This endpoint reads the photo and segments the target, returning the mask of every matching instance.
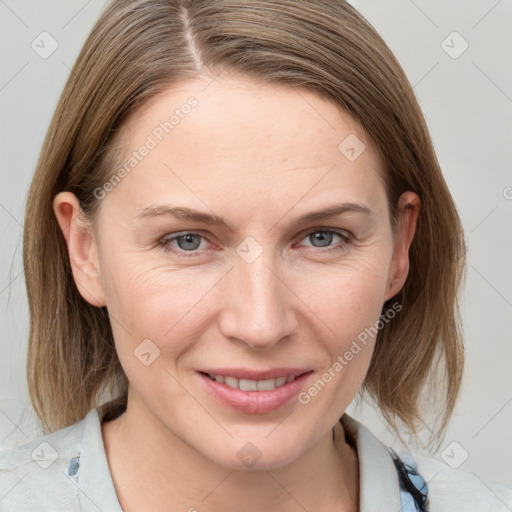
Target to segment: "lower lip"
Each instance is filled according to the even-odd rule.
[[[198,373],[207,386],[208,391],[214,395],[222,403],[240,412],[251,414],[261,414],[273,411],[283,406],[298,394],[311,372],[309,372],[296,377],[293,381],[269,391],[244,391],[232,388],[222,383],[218,383],[202,373]]]

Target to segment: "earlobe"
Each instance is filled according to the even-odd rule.
[[[409,191],[402,194],[398,201],[397,210],[397,214],[393,244],[393,253],[388,275],[388,280],[385,301],[397,294],[402,288],[406,280],[409,270],[409,250],[416,231],[417,221],[421,204],[421,201],[418,195]]]
[[[74,280],[81,295],[86,301],[95,306],[101,307],[106,305],[103,286],[101,279],[97,245],[92,226],[86,221],[77,198],[72,192],[61,192],[54,197],[53,208],[57,221],[65,239]]]

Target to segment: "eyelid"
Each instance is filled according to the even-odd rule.
[[[352,233],[345,229],[337,228],[329,226],[320,226],[316,227],[310,228],[302,232],[297,238],[302,239],[313,233],[322,232],[332,232],[344,238],[348,239],[352,239],[353,237]]]

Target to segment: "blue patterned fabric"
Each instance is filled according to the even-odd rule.
[[[410,453],[404,453],[399,457],[391,448],[390,450],[399,478],[401,502],[402,506],[402,512],[429,512],[428,501],[428,487],[424,478],[419,474],[416,462]]]

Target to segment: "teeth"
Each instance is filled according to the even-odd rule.
[[[222,383],[232,388],[244,391],[269,391],[295,380],[295,376],[285,377],[279,377],[276,379],[269,379],[256,381],[247,379],[238,379],[234,377],[208,374],[209,378],[219,383]]]
[[[287,382],[287,378],[285,377],[280,377],[276,379],[276,386],[280,386],[286,383]]]
[[[232,388],[238,388],[239,386],[239,382],[237,378],[226,376],[224,380],[224,383],[228,386]]]
[[[238,386],[241,390],[246,391],[257,391],[258,382],[253,380],[243,379],[239,379],[238,384]]]

